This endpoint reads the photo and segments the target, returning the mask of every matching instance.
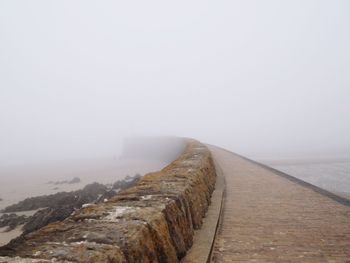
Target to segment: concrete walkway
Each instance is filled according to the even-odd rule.
[[[350,207],[334,200],[323,194],[316,192],[310,188],[289,180],[270,170],[260,166],[224,150],[215,147],[211,147],[214,158],[222,168],[226,182],[226,195],[224,203],[224,209],[214,247],[212,262],[338,262],[350,262]]]

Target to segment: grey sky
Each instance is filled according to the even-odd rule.
[[[133,135],[172,135],[193,137],[250,156],[274,155],[310,152],[327,153],[345,151],[350,148],[350,73],[350,2],[345,0],[285,1],[90,1],[32,1],[2,0],[0,7],[0,164],[32,160],[110,155],[118,150],[122,137]]]

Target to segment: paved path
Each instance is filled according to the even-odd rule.
[[[340,262],[350,262],[350,207],[339,203],[328,197],[299,184],[291,181],[271,171],[224,150],[211,147],[213,155],[223,170],[226,181],[226,194],[222,219],[214,247],[213,256],[213,262]]]

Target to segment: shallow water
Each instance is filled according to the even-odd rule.
[[[287,162],[263,162],[266,164],[276,169],[310,183],[324,189],[329,191],[343,196],[349,198],[350,196],[350,160],[339,160],[303,161],[294,162],[290,160]]]

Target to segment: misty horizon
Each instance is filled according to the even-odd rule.
[[[350,105],[349,101],[350,91],[350,31],[350,1],[223,1],[219,2],[179,1],[173,3],[161,1],[133,2],[95,1],[15,1],[0,2],[0,166],[54,160],[88,158],[110,158],[121,153],[123,138],[135,136],[169,136],[188,137],[219,146],[252,158],[276,158],[308,156],[350,156]]]

